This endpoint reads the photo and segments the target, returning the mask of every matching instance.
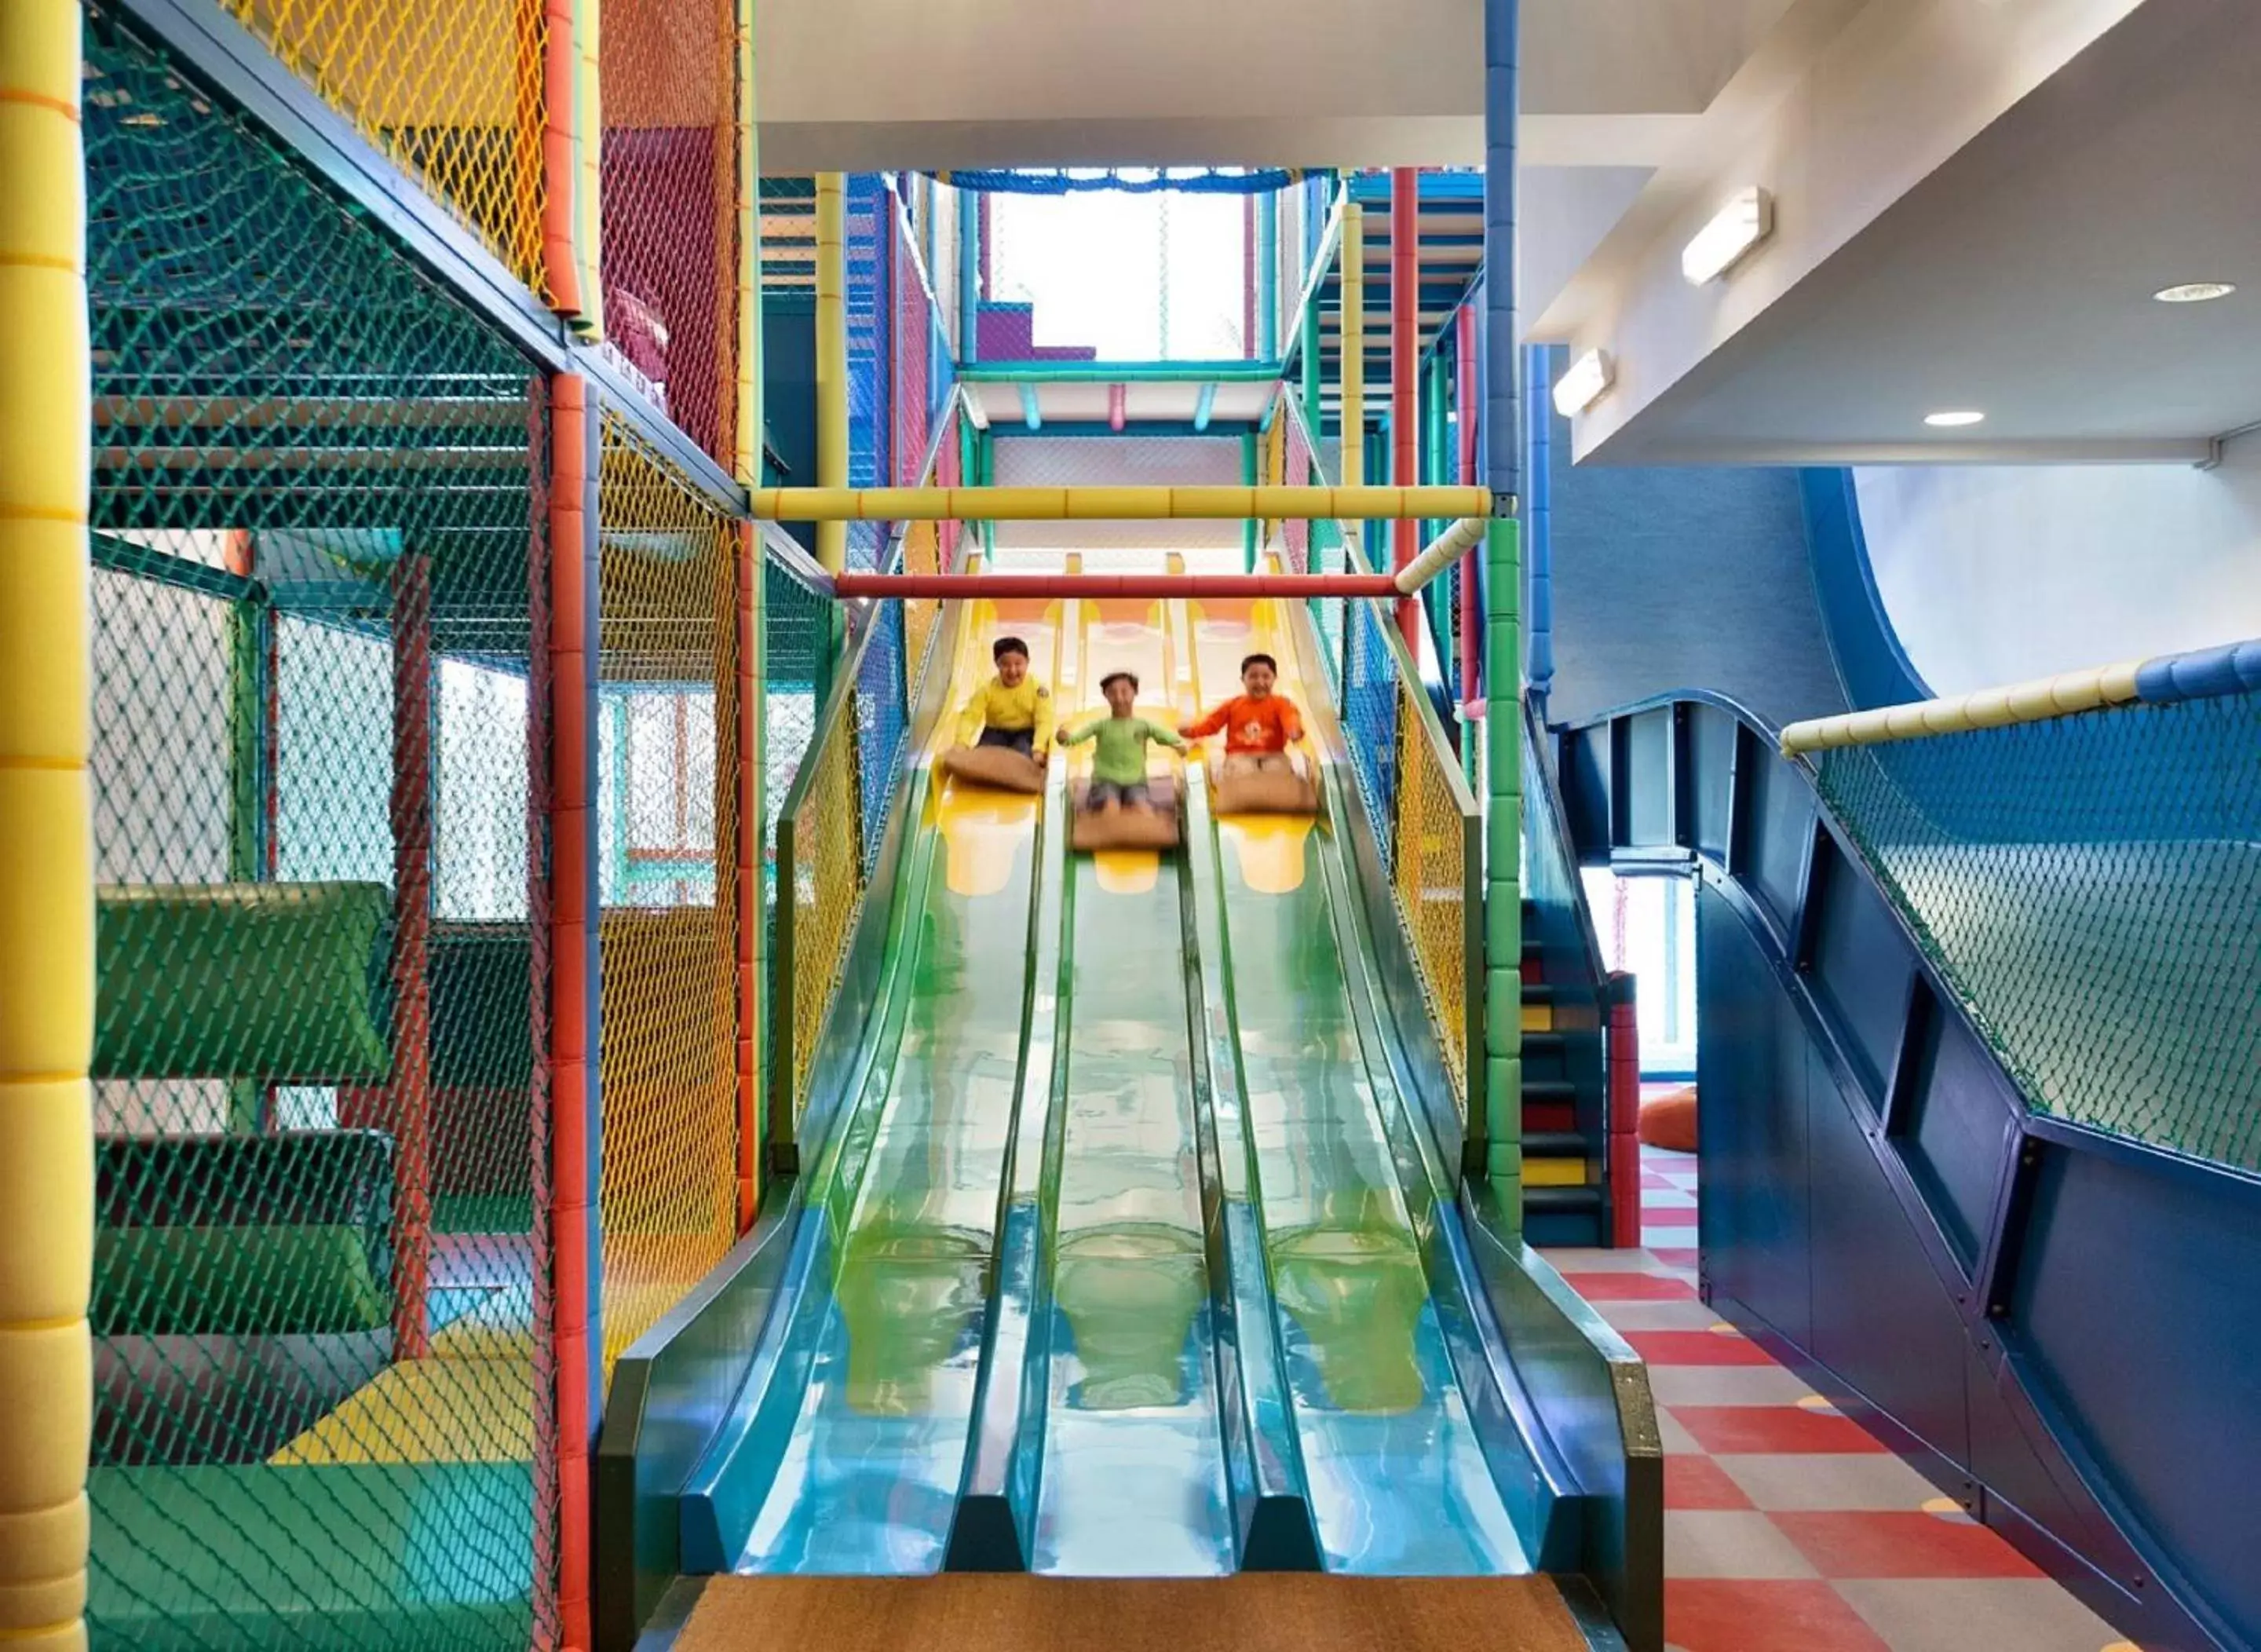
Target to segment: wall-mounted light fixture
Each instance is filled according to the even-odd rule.
[[[1681,264],[1684,277],[1691,285],[1702,286],[1722,277],[1772,234],[1774,225],[1773,198],[1767,190],[1755,186],[1739,190],[1684,248]]]

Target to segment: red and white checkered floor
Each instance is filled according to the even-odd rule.
[[[1647,1361],[1666,1449],[1666,1639],[1675,1652],[2135,1652],[2139,1650],[1759,1347],[1716,1318],[1696,1295],[1698,1173],[1695,1156],[1644,1148],[1642,1251],[1553,1250],[1548,1257]]]

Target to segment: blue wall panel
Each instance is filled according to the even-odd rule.
[[[1998,1065],[1960,1018],[1940,1012],[1927,989],[1913,1027],[1900,1152],[1967,1274],[1975,1273],[1985,1236],[1992,1227],[1996,1197],[2015,1146],[2021,1103],[2004,1081]]]
[[[1771,980],[1765,957],[1724,897],[1705,886],[1698,896],[1698,995],[1705,1023],[1698,1044],[1699,1143],[1705,1177],[1698,1223],[1707,1282],[1745,1304],[1783,1335],[1802,1345],[1810,1339],[1812,1304],[1805,1107],[1805,1056],[1790,1021],[1788,1002]]]
[[[1765,735],[1719,705],[1688,700],[1676,741],[1661,743],[1627,716],[1571,731],[1566,754],[1585,801],[1573,826],[1588,862],[1608,856],[1611,825],[1654,828],[1654,796],[1678,773],[1676,831],[1692,821],[1698,844],[1699,1144],[1705,1182],[1699,1222],[1704,1295],[1723,1316],[1782,1338],[1819,1387],[1870,1417],[1923,1469],[2151,1652],[2254,1652],[2261,1635],[2261,1180],[2029,1114],[2013,1081],[1940,985],[1865,864],[1819,809],[1806,770],[1779,759]],[[1732,774],[1735,824],[1726,858],[1718,853]]]
[[[1887,1084],[1897,1060],[1906,1003],[1913,972],[1913,960],[1900,944],[1895,919],[1874,884],[1842,861],[1832,840],[1824,835],[1816,851],[1809,928],[1810,963],[1817,993],[1840,1016],[1851,1037],[1847,1054],[1860,1085],[1860,1102],[1871,1117],[1880,1117]]]
[[[1807,1114],[1812,1215],[1812,1354],[1899,1426],[1958,1467],[1968,1461],[1968,1433],[1960,1378],[1965,1338],[1957,1301],[1932,1263],[1917,1228],[1884,1177],[1869,1141],[1865,1105],[1845,1095],[1809,1043]]]
[[[2217,1608],[2229,1621],[2261,1631],[2261,1232],[2250,1192],[2219,1178],[2167,1175],[2116,1157],[2045,1148],[2012,1300],[2013,1341],[2038,1390],[2111,1469],[2112,1490],[2189,1576],[2209,1581]]]

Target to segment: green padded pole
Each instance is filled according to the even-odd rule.
[[[1486,1045],[1489,1138],[1487,1170],[1504,1211],[1519,1235],[1522,1227],[1521,952],[1520,849],[1522,830],[1521,763],[1520,555],[1519,524],[1511,518],[1495,518],[1489,528],[1486,549],[1485,742],[1487,774],[1485,880]]]
[[[1306,431],[1315,449],[1320,442],[1322,432],[1322,371],[1318,306],[1315,302],[1305,308],[1302,320],[1298,362],[1301,374],[1300,387]]]

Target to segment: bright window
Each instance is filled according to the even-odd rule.
[[[1692,1077],[1696,1067],[1697,1029],[1694,884],[1690,878],[1673,876],[1619,877],[1605,869],[1586,869],[1583,877],[1605,965],[1635,975],[1641,1069],[1645,1078]]]

